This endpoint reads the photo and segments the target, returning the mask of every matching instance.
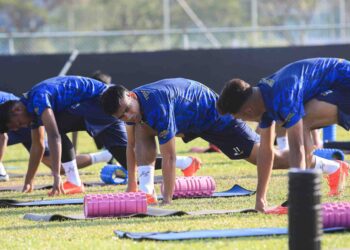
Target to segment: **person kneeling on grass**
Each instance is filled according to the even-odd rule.
[[[314,99],[325,91],[331,90],[350,91],[350,62],[343,59],[331,58],[313,58],[299,61],[289,64],[273,74],[262,79],[255,88],[241,79],[233,79],[226,83],[218,100],[217,107],[221,114],[231,114],[240,119],[248,121],[260,121],[261,135],[261,145],[258,155],[258,180],[256,202],[256,210],[265,211],[267,207],[266,195],[274,157],[273,152],[273,145],[275,121],[287,129],[289,145],[289,166],[302,169],[313,167],[320,169],[327,174],[327,178],[330,189],[330,195],[338,195],[344,186],[345,178],[348,174],[349,165],[345,162],[327,160],[313,155],[313,142],[311,138],[311,130],[329,125],[330,121],[337,122],[336,115],[336,107],[328,105],[331,110],[322,108]],[[346,116],[342,115],[339,121],[346,120]],[[341,103],[350,97],[343,96]],[[307,106],[310,99],[313,105]]]
[[[142,86],[130,91],[120,85],[112,86],[103,93],[102,100],[104,109],[107,113],[127,122],[128,146],[127,145],[128,173],[129,180],[127,191],[133,192],[137,191],[136,167],[145,173],[139,181],[139,189],[147,193],[150,201],[157,202],[153,182],[153,165],[155,160],[157,149],[155,138],[157,135],[160,146],[160,151],[163,158],[162,167],[164,182],[163,204],[171,203],[174,189],[175,177],[175,165],[176,153],[175,136],[181,136],[184,142],[188,142],[198,137],[216,145],[221,151],[231,159],[244,159],[256,165],[257,152],[259,147],[259,136],[243,122],[232,118],[230,115],[220,116],[215,107],[218,95],[206,86],[198,82],[182,78],[175,78],[162,80]],[[288,168],[287,151],[282,155],[279,151],[275,151],[275,168]]]

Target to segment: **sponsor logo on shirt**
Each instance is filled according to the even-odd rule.
[[[144,90],[141,90],[141,92],[143,95],[146,101],[149,99],[149,92]]]
[[[326,96],[332,93],[334,91],[330,90],[328,90],[321,93],[322,96]]]
[[[263,78],[262,77],[261,82],[267,84],[271,87],[272,87],[272,86],[275,82],[275,80],[271,79]]]
[[[243,154],[245,152],[238,147],[234,147],[233,146],[234,156],[239,156]]]
[[[159,137],[164,138],[169,134],[169,131],[168,130],[164,130],[159,133]]]
[[[288,115],[284,120],[282,124],[283,127],[286,123],[290,122],[290,120],[294,117],[295,113],[289,113]]]
[[[80,103],[76,103],[78,104],[74,104],[70,106],[70,108],[75,109],[79,107],[80,105]]]

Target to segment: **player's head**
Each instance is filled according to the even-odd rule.
[[[0,133],[4,133],[8,131],[9,130],[17,130],[24,127],[28,127],[32,121],[32,117],[28,114],[25,106],[19,101],[15,100],[11,100],[4,103],[0,105]]]
[[[232,79],[226,83],[221,93],[217,102],[217,108],[220,114],[231,114],[238,118],[245,120],[255,120],[256,115],[254,110],[254,106],[248,101],[253,94],[253,89],[250,84],[240,79]]]
[[[121,85],[112,85],[103,93],[102,98],[102,104],[105,112],[123,121],[127,122],[131,122],[138,123],[141,121],[142,117],[140,109],[140,105],[138,101],[135,93],[129,91]]]
[[[100,81],[107,84],[111,84],[112,78],[111,76],[99,70],[96,71],[92,73],[94,74],[91,75],[91,79],[92,78],[96,80]]]

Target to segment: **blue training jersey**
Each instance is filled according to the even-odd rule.
[[[37,84],[29,91],[23,94],[21,100],[26,107],[29,114],[40,117],[45,109],[49,108],[56,112],[60,112],[74,104],[90,99],[99,95],[108,87],[105,84],[90,78],[78,76],[64,76],[62,77],[56,77],[45,80]]]
[[[132,91],[137,95],[140,104],[142,115],[142,120],[152,128],[157,131],[159,143],[163,144],[167,142],[177,134],[182,133],[200,133],[207,130],[219,131],[230,124],[234,124],[235,120],[230,115],[220,116],[216,109],[216,103],[218,96],[215,92],[204,85],[198,82],[192,80],[180,78],[166,79],[136,88]]]
[[[271,126],[273,120],[281,123],[283,127],[288,128],[294,125],[305,115],[304,106],[305,103],[324,91],[335,88],[350,87],[350,62],[344,59],[332,58],[314,58],[299,61],[289,64],[273,74],[265,78],[261,79],[257,86],[260,90],[265,104],[266,111],[263,115],[260,124],[261,129]]]
[[[8,101],[13,100],[17,100],[20,99],[16,96],[10,93],[6,92],[0,91],[0,104],[1,104]]]

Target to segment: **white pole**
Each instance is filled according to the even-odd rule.
[[[71,67],[73,63],[77,57],[79,53],[80,52],[76,49],[74,49],[71,54],[69,58],[61,70],[59,74],[59,76],[63,76],[67,74],[67,73]]]

